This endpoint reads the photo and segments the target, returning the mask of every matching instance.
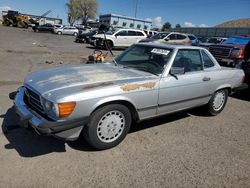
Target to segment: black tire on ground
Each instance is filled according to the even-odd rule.
[[[103,44],[105,44],[105,48],[108,50],[113,48],[113,42],[109,40],[108,40]]]
[[[219,90],[214,93],[209,102],[207,106],[208,106],[208,113],[213,116],[214,116],[220,113],[224,108],[227,102],[228,96],[228,90],[226,89],[221,89],[223,90]]]
[[[57,32],[58,35],[62,35],[62,32],[60,31]]]
[[[73,33],[74,36],[78,36],[77,35],[76,31],[75,33]]]
[[[104,106],[98,109],[94,112],[92,114],[89,122],[86,126],[83,131],[83,135],[86,141],[93,147],[100,150],[107,149],[111,148],[117,145],[124,139],[128,132],[130,128],[132,119],[131,114],[129,110],[126,106],[118,104],[109,104],[111,105]]]
[[[17,27],[22,28],[26,27],[25,26],[24,22],[20,21],[17,22]]]

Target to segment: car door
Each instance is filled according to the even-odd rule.
[[[137,35],[136,31],[130,30],[128,30],[127,42],[126,46],[129,46],[137,42],[137,40],[139,40],[137,36]]]
[[[209,92],[206,87],[206,80],[204,80],[205,74],[203,69],[201,55],[200,50],[192,49],[179,49],[175,57],[174,61],[172,65],[172,69],[183,69],[185,74],[178,74],[174,75],[170,73],[165,77],[160,80],[160,86],[158,106],[158,114],[162,114],[177,111],[204,104],[209,100],[210,96]]]
[[[69,27],[64,27],[62,31],[63,34],[69,34]]]
[[[128,45],[128,41],[126,40],[128,40],[127,36],[128,38],[127,34],[127,30],[120,30],[122,31],[118,31],[115,35],[115,40],[114,38],[115,44],[113,45],[118,46],[124,47]]]
[[[171,34],[169,35],[163,39],[161,39],[162,42],[168,44],[175,44],[176,40],[176,34]]]

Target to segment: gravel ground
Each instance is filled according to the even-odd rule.
[[[65,142],[49,137],[38,136],[34,131],[19,128],[17,119],[13,110],[12,103],[8,98],[8,94],[22,85],[22,81],[28,72],[49,67],[84,63],[93,50],[89,45],[73,43],[74,38],[70,36],[60,36],[44,33],[34,33],[30,30],[26,30],[0,26],[0,125],[8,127],[8,133],[0,133],[0,187],[137,187],[227,187],[250,187],[250,94],[245,91],[229,98],[227,106],[221,114],[215,117],[208,117],[199,109],[192,110],[167,116],[133,125],[132,130],[121,144],[112,149],[104,151],[95,151],[81,139],[74,142]],[[116,55],[122,51],[115,51]]]

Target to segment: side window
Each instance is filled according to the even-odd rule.
[[[178,34],[177,35],[177,40],[182,40],[186,38],[186,36]]]
[[[128,31],[128,36],[136,36],[136,32],[134,31]]]
[[[175,34],[171,34],[171,35],[167,37],[171,40],[175,40],[176,39],[176,35]]]
[[[143,36],[145,35],[141,32],[138,31],[136,32],[137,36]]]
[[[127,36],[127,32],[128,31],[124,30],[119,32],[115,35],[118,36]]]
[[[173,64],[172,67],[184,68],[185,73],[186,72],[190,72],[201,71],[202,69],[202,63],[200,53],[200,51],[198,50],[183,49],[178,51]]]
[[[204,68],[210,68],[214,66],[215,66],[214,63],[206,53],[202,50],[202,54],[204,63]]]

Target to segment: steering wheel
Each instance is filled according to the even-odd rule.
[[[162,70],[162,66],[160,66],[157,62],[150,60],[148,63],[148,64],[156,66],[154,67],[156,68],[161,68]]]

